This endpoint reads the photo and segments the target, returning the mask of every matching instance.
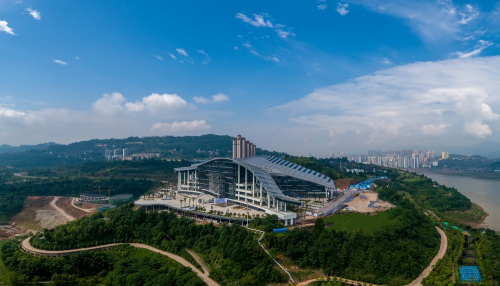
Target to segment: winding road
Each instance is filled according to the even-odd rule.
[[[178,262],[184,266],[192,269],[197,275],[201,279],[209,286],[219,286],[219,284],[210,278],[208,273],[208,269],[205,269],[201,263],[202,268],[207,271],[206,273],[202,272],[197,268],[185,259],[178,255],[161,250],[147,245],[135,243],[128,243],[133,247],[145,249],[155,252],[168,257]],[[22,241],[21,246],[24,250],[33,255],[50,256],[55,256],[68,255],[70,254],[84,251],[101,250],[109,249],[124,243],[117,243],[104,245],[93,247],[83,248],[70,250],[54,251],[50,251],[37,249],[32,246],[29,241],[30,238],[27,238]],[[195,260],[198,259],[194,256]]]
[[[404,286],[422,286],[422,280],[427,277],[432,270],[434,265],[436,264],[438,260],[443,258],[446,253],[448,245],[448,240],[446,235],[444,231],[437,227],[436,228],[439,233],[441,237],[441,241],[440,248],[437,254],[431,262],[429,266],[423,270],[423,271],[414,281]],[[344,280],[347,284],[358,285],[363,284],[361,281],[356,281],[338,277],[331,276],[330,279],[337,279]],[[304,281],[297,284],[297,286],[307,285],[314,282],[318,281],[318,279],[313,279]],[[371,285],[376,286],[380,285],[370,283]],[[363,283],[366,284],[368,283]]]

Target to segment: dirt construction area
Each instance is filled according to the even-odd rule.
[[[384,201],[378,199],[378,193],[371,191],[367,192],[361,192],[358,196],[354,197],[352,201],[345,203],[346,207],[351,211],[362,213],[371,213],[375,212],[384,211],[395,206]]]
[[[39,231],[43,231],[45,228],[49,229],[62,224],[66,223],[71,220],[80,218],[85,215],[89,215],[97,211],[94,210],[87,212],[72,206],[72,198],[62,197],[41,196],[37,197],[27,197],[23,210],[11,219],[10,224],[15,230],[9,230],[9,234],[15,233],[20,234]],[[0,231],[0,236],[5,236],[4,231]]]

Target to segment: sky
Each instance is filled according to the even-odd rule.
[[[369,149],[404,149],[437,145],[448,146],[465,146],[487,141],[500,141],[500,1],[403,0],[295,1],[95,1],[52,1],[0,0],[0,143],[13,145],[52,142],[64,144],[97,138],[125,138],[130,136],[199,135],[203,134],[242,135],[259,147],[299,155],[327,155],[333,152],[367,153]]]

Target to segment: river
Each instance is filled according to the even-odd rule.
[[[489,225],[489,228],[496,231],[500,231],[500,181],[472,178],[466,177],[437,174],[425,172],[424,175],[443,185],[456,188],[460,192],[469,198],[473,202],[480,206],[489,214],[484,221],[485,224]]]

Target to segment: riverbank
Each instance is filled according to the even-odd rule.
[[[448,169],[423,168],[419,169],[411,169],[414,170],[418,173],[427,174],[425,173],[436,174],[451,176],[465,177],[477,179],[483,179],[487,180],[500,181],[500,174],[490,173],[482,173],[464,172]]]
[[[480,206],[473,202],[472,209],[464,212],[447,212],[446,214],[451,218],[456,220],[461,223],[472,226],[474,228],[480,229],[481,228],[489,228],[489,225],[485,221],[489,214]]]
[[[466,223],[478,228],[487,228],[500,232],[500,208],[497,207],[500,205],[500,189],[496,180],[492,180],[473,178],[462,176],[456,176],[433,173],[426,170],[419,169],[417,173],[425,175],[440,184],[444,185],[448,187],[453,187],[466,196],[475,204],[469,212],[459,213],[449,213],[450,216],[455,216],[455,219],[461,222]]]

